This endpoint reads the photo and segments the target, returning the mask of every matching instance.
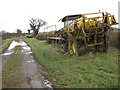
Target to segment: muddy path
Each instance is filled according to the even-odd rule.
[[[1,54],[2,60],[2,67],[4,67],[4,66],[7,62],[7,61],[10,56],[10,55],[14,53],[14,49],[16,45],[17,47],[18,43],[15,41],[13,41],[4,53]]]
[[[13,52],[14,54],[14,50],[15,46],[19,45],[20,47],[21,45],[21,50],[20,52],[16,52],[16,53],[20,53],[21,55],[22,61],[21,59],[22,64],[21,68],[22,66],[21,74],[23,74],[25,79],[25,82],[27,83],[25,83],[23,88],[45,88],[52,89],[52,84],[46,79],[45,78],[43,74],[44,73],[46,73],[41,65],[39,64],[38,63],[34,58],[32,54],[31,48],[22,40],[18,40],[20,41],[13,41],[5,52],[1,55],[2,57],[2,67],[4,67],[7,62],[8,58],[10,57]]]

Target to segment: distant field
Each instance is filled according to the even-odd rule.
[[[120,56],[120,52],[116,51],[112,52],[114,51],[109,50],[108,53],[109,54],[104,54],[100,53],[96,54],[93,55],[93,54],[88,55],[80,56],[79,57],[75,55],[72,56],[68,54],[60,54],[59,50],[59,46],[51,44],[47,44],[41,41],[35,39],[23,38],[23,40],[27,42],[30,47],[31,47],[35,57],[37,58],[38,62],[44,66],[48,71],[49,73],[47,77],[53,84],[55,86],[53,87],[71,88],[111,88],[118,87],[118,53]]]

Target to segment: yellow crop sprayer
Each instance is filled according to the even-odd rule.
[[[99,12],[97,13],[80,14],[74,15],[70,15],[66,16],[60,20],[63,22],[64,22],[64,26],[61,30],[61,32],[62,32],[60,36],[64,39],[62,42],[62,50],[65,52],[69,52],[71,54],[75,54],[80,55],[85,52],[90,50],[95,51],[105,52],[106,53],[108,49],[108,42],[109,36],[108,32],[113,28],[110,26],[118,24],[115,19],[114,16],[109,13],[105,12]]]

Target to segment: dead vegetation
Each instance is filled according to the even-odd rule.
[[[47,36],[48,37],[55,37],[55,32],[53,31],[49,32],[45,32],[37,34],[35,38],[39,40],[45,40]]]
[[[109,44],[110,42],[110,49],[115,50],[120,50],[120,45],[119,41],[120,37],[120,31],[118,30],[116,31],[111,31],[109,40],[110,40]]]

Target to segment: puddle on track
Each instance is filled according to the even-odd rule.
[[[30,79],[28,81],[28,82],[31,88],[48,88],[49,90],[53,90],[52,85],[49,81],[44,78],[45,77],[41,75],[39,66],[35,59],[34,58],[31,54],[32,54],[31,48],[22,40],[18,41],[20,42],[14,41],[12,42],[8,48],[5,53],[2,54],[2,57],[9,56],[13,53],[14,53],[14,50],[12,49],[16,48],[14,47],[19,45],[23,48],[22,49],[20,53],[22,54],[23,58],[23,65],[24,71],[26,78]]]
[[[18,46],[18,45],[22,46],[23,50],[23,52],[27,52],[25,53],[27,54],[31,54],[32,52],[31,53],[31,48],[23,41],[22,40],[18,42],[14,40],[13,42],[12,40],[12,42],[8,48],[5,53],[2,54],[2,56],[12,55],[10,54],[14,53],[14,50],[12,50],[16,47],[14,46]],[[26,51],[24,51],[24,50],[25,50]]]

